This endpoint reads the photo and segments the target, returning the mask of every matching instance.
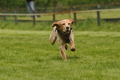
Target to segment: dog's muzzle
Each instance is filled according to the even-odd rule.
[[[69,33],[72,29],[73,28],[67,27],[66,28],[66,32]]]

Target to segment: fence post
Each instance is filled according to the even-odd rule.
[[[33,24],[35,27],[36,23],[35,14],[33,17]]]
[[[74,23],[76,24],[77,23],[77,19],[75,11],[73,14],[74,16]]]
[[[3,17],[4,21],[7,21],[6,16],[5,14]],[[5,13],[5,12],[4,11],[4,13]]]
[[[15,15],[14,14],[15,22],[16,26],[18,23],[17,19],[17,15]],[[15,13],[16,14],[16,10]]]
[[[100,16],[100,11],[97,11],[97,23],[99,27],[101,25]],[[98,10],[100,9],[100,5],[97,6]]]
[[[56,20],[55,13],[53,13],[53,22],[57,21]]]

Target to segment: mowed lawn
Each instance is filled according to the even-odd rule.
[[[55,45],[51,45],[49,41],[49,35],[52,31],[27,31],[7,30],[0,30],[0,80],[120,80],[120,32],[88,32],[74,31],[76,47],[76,51],[75,52],[71,52],[69,48],[67,51],[67,60],[62,60],[61,55],[58,48],[59,45],[57,41]]]

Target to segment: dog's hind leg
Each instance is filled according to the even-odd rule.
[[[66,51],[64,46],[60,46],[60,50],[62,57],[62,59],[66,60],[67,59],[66,55]]]
[[[66,43],[65,47],[66,51],[68,49],[68,45]]]

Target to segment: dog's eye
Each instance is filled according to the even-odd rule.
[[[65,25],[65,23],[61,24],[64,25]]]
[[[67,24],[70,25],[70,23]]]

